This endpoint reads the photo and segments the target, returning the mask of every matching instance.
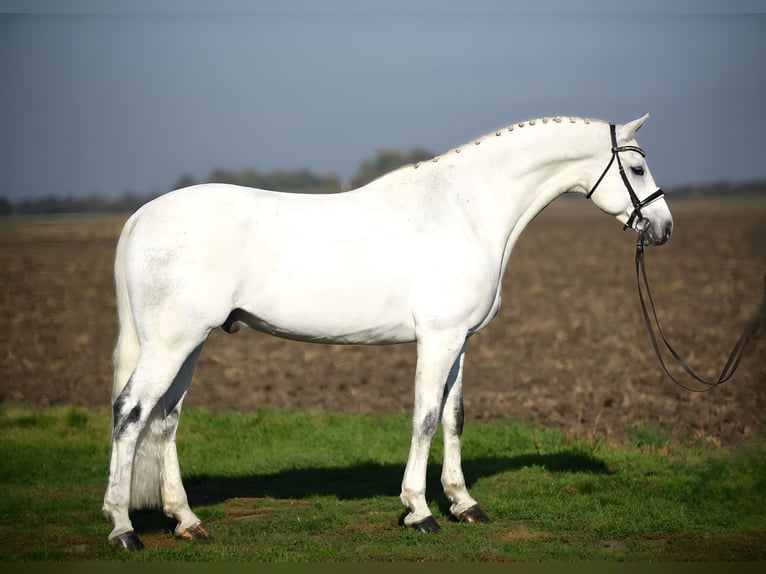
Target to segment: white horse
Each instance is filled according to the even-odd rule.
[[[183,400],[190,384],[195,363],[210,332],[219,326],[232,333],[242,325],[284,338],[323,343],[374,344],[417,343],[412,441],[401,488],[401,501],[409,509],[404,524],[427,532],[439,529],[425,498],[428,452],[439,421],[444,431],[444,460],[441,481],[455,519],[482,523],[488,519],[467,490],[461,466],[463,361],[469,337],[489,324],[500,308],[501,280],[513,247],[526,225],[555,198],[568,191],[589,196],[600,209],[643,234],[647,244],[662,244],[671,236],[672,217],[633,138],[647,116],[622,126],[576,118],[548,118],[515,124],[425,162],[404,167],[358,189],[344,193],[321,195],[286,194],[229,185],[205,184],[173,191],[141,207],[125,224],[116,249],[115,274],[120,331],[114,354],[113,423],[110,469],[103,510],[114,526],[108,540],[131,551],[144,547],[129,519],[129,509],[159,506],[178,521],[177,537],[207,539],[207,533],[189,506],[180,474],[175,439]]]

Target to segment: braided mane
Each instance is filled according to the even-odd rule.
[[[585,124],[598,123],[607,123],[602,120],[597,120],[572,116],[568,117],[556,116],[554,117],[546,117],[529,120],[511,124],[506,127],[484,135],[477,138],[473,141],[452,149],[447,152],[435,156],[430,160],[407,165],[402,167],[411,167],[416,169],[421,165],[429,161],[435,163],[448,154],[454,153],[459,154],[486,141],[503,135],[509,132],[517,131],[527,126],[532,126],[551,123],[569,123],[574,124],[580,122]]]

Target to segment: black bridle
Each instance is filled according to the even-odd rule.
[[[639,146],[618,146],[616,136],[616,125],[610,122],[611,149],[612,155],[606,167],[592,188],[586,195],[587,199],[591,197],[608,172],[616,158],[621,178],[627,190],[634,209],[633,210],[623,228],[623,230],[632,227],[637,217],[639,221],[642,220],[641,209],[664,196],[664,192],[659,188],[653,193],[641,201],[632,187],[621,161],[619,154],[621,152],[633,151],[639,153],[642,157],[646,157],[645,153]]]
[[[766,319],[766,294],[761,304],[760,308],[746,326],[731,352],[729,357],[717,380],[709,381],[702,378],[693,371],[669,342],[662,331],[649,285],[644,260],[644,252],[646,224],[637,226],[636,230],[638,234],[635,262],[639,297],[643,316],[652,344],[663,370],[672,381],[685,390],[695,392],[704,392],[712,390],[730,379],[738,367],[749,342],[760,326]],[[619,155],[621,152],[634,151],[646,157],[645,152],[638,146],[618,146],[616,138],[616,126],[610,123],[612,155],[606,167],[586,197],[590,198],[596,190],[616,159],[621,178],[628,193],[634,209],[622,229],[632,228],[637,218],[639,223],[643,220],[641,209],[665,195],[660,188],[643,200],[639,199],[626,174]],[[694,388],[684,384],[671,374],[663,358],[659,340],[661,340],[674,359],[690,377],[704,388]],[[653,327],[655,323],[657,328],[658,338]]]

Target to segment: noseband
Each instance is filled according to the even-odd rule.
[[[621,178],[629,194],[632,204],[634,208],[623,228],[625,230],[631,227],[636,219],[642,220],[641,209],[660,198],[664,196],[664,192],[659,188],[653,193],[643,200],[639,199],[630,182],[626,174],[619,155],[620,152],[633,151],[639,153],[642,157],[646,157],[645,153],[639,146],[618,146],[616,136],[616,124],[610,123],[611,147],[612,155],[608,164],[592,188],[585,196],[590,199],[616,159]]]

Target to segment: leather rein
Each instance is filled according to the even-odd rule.
[[[665,195],[660,188],[643,200],[640,200],[632,187],[620,159],[619,153],[627,151],[637,152],[645,157],[645,152],[638,146],[617,146],[615,124],[610,124],[612,155],[611,159],[591,190],[586,195],[587,199],[591,197],[616,159],[621,178],[628,192],[634,209],[622,229],[632,228],[635,221],[638,235],[636,246],[635,264],[639,298],[643,316],[652,345],[664,372],[679,387],[692,392],[708,392],[729,380],[737,369],[748,345],[759,328],[766,320],[766,293],[758,311],[747,323],[744,330],[734,346],[718,378],[714,381],[706,380],[693,371],[670,343],[663,332],[658,318],[645,267],[644,252],[646,224],[641,216],[641,209]],[[670,372],[663,358],[660,340],[675,360],[688,375],[703,388],[695,388],[681,382]]]
[[[728,381],[737,369],[749,343],[766,318],[766,294],[758,311],[747,323],[742,333],[733,348],[721,372],[715,381],[710,381],[702,378],[691,369],[667,339],[662,330],[657,314],[653,297],[650,289],[645,266],[644,255],[644,232],[639,230],[637,239],[635,261],[639,298],[644,319],[652,344],[663,370],[674,383],[685,390],[693,392],[707,392]],[[671,374],[663,358],[658,339],[653,327],[652,319],[656,325],[658,334],[664,345],[675,360],[690,377],[703,387],[695,388],[681,382]],[[644,294],[644,287],[646,294],[646,300]]]

